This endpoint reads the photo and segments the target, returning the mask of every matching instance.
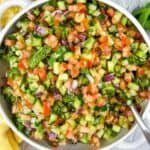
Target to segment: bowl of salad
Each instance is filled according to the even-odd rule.
[[[71,149],[85,150],[90,149],[108,149],[117,144],[131,134],[132,134],[135,128],[133,115],[129,107],[132,104],[136,105],[139,112],[148,109],[150,94],[149,88],[150,82],[150,63],[149,50],[150,44],[149,39],[144,30],[134,17],[124,9],[110,1],[98,0],[58,0],[43,0],[31,4],[28,8],[24,9],[5,27],[0,36],[0,46],[1,88],[0,103],[1,113],[11,128],[27,142],[37,148],[46,150],[56,148],[64,150]],[[140,104],[146,103],[143,107]]]

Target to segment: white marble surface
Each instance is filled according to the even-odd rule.
[[[109,150],[150,150],[150,148],[146,142],[139,128],[137,128],[134,134],[126,139],[118,145],[118,146],[111,149]],[[138,7],[140,7],[144,5],[149,2],[150,2],[150,0],[111,0],[113,1],[127,9],[131,12],[134,9]],[[34,148],[24,142],[22,145],[22,150],[38,150]],[[147,113],[145,121],[150,125],[150,111],[149,109],[149,113]],[[10,0],[8,1],[12,1],[14,0]],[[149,34],[150,36],[150,31]],[[17,0],[19,1],[21,0]],[[27,0],[23,0],[25,1]]]

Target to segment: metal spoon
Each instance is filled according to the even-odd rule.
[[[144,134],[146,141],[147,139],[147,141],[150,146],[150,130],[144,122],[139,114],[136,109],[134,105],[130,105],[130,107],[131,111],[132,111],[137,123],[141,129],[143,133],[143,136]]]

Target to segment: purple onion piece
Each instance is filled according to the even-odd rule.
[[[86,35],[82,34],[79,34],[78,36],[81,41],[85,41],[86,39]]]
[[[24,126],[27,128],[31,128],[31,122],[27,121],[28,122],[25,122]]]
[[[37,33],[42,35],[46,35],[48,31],[46,30],[48,29],[42,26],[36,26],[35,30]]]
[[[114,77],[112,74],[108,74],[104,76],[104,80],[107,81],[111,81],[115,78]]]
[[[77,80],[73,80],[72,83],[71,87],[73,90],[77,88],[78,86],[78,81]]]
[[[36,93],[33,94],[38,97],[42,96],[43,92],[38,92]]]
[[[52,16],[54,16],[58,14],[58,15],[61,14],[59,15],[63,14],[63,11],[62,10],[56,10],[52,12]]]
[[[66,10],[62,11],[64,10],[55,10],[52,14],[52,16],[61,15],[65,15],[70,11]]]
[[[60,100],[62,99],[62,97],[60,93],[56,88],[53,93],[55,99]]]
[[[63,46],[67,46],[68,45],[68,41],[63,39],[61,39],[61,43]]]
[[[31,129],[33,132],[37,130],[35,128],[31,128]]]
[[[57,136],[57,134],[51,131],[51,132],[48,133],[48,137],[51,139],[55,139]]]

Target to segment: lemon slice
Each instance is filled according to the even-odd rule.
[[[0,0],[0,3],[4,2],[6,0]]]
[[[19,6],[16,5],[8,7],[6,10],[5,9],[0,18],[0,27],[4,27],[9,21],[9,20],[13,18],[13,16],[19,12],[22,8]]]

